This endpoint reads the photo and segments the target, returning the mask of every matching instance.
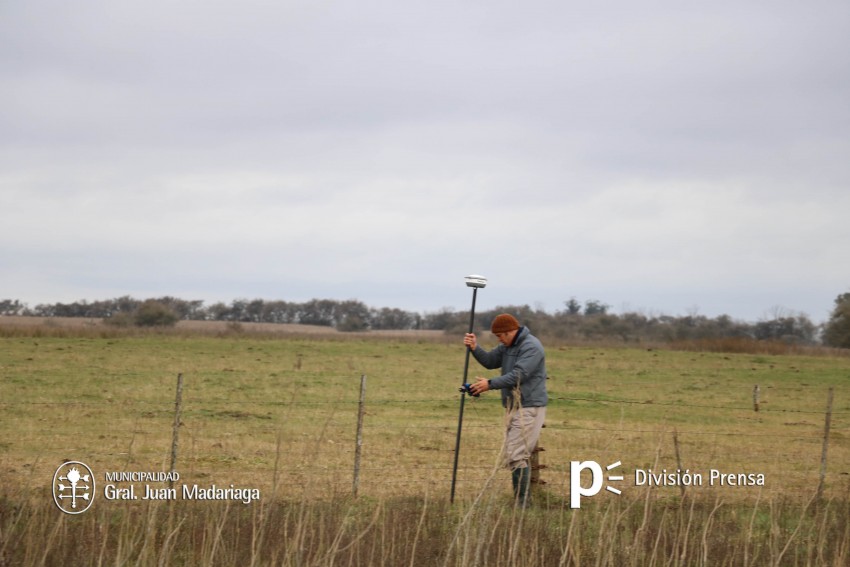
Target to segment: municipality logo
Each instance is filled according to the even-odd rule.
[[[93,503],[95,492],[95,481],[93,472],[86,464],[78,461],[68,461],[58,467],[53,477],[52,491],[54,502],[61,511],[68,514],[80,514],[86,511]]]

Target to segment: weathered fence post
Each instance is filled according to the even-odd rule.
[[[759,411],[760,397],[760,390],[758,385],[755,385],[754,389],[753,390],[753,401],[754,411],[757,412]]]
[[[174,481],[173,480],[176,464],[178,448],[178,442],[180,422],[182,407],[183,376],[180,372],[177,378],[177,383],[175,405],[175,415],[173,427],[173,433],[171,451],[170,475],[169,488],[173,488]]]
[[[355,455],[353,485],[353,497],[357,498],[359,488],[361,456],[363,440],[362,432],[365,409],[366,375],[361,374],[360,393],[357,426]]]
[[[676,459],[677,463],[678,470],[681,471],[683,470],[680,455],[678,435],[676,429],[674,429],[673,434],[673,439]],[[685,495],[685,486],[681,483],[679,483],[680,492],[683,499]]]
[[[540,473],[541,470],[547,468],[547,464],[540,464],[539,459],[539,453],[546,450],[538,444],[534,448],[531,453],[530,464],[532,470],[531,475],[530,482],[532,486],[541,486],[547,483],[541,478]]]
[[[825,423],[823,443],[821,459],[820,477],[817,492],[817,499],[820,500],[824,488],[827,463],[827,454],[832,412],[834,388],[830,387],[828,392],[827,409],[825,417]]]

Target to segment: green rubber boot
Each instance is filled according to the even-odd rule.
[[[526,508],[530,506],[531,502],[531,492],[530,487],[531,471],[530,467],[513,469],[512,474],[512,481],[514,500],[515,504],[522,508]]]
[[[517,469],[520,473],[518,477],[518,488],[517,497],[518,505],[522,508],[527,508],[531,506],[531,488],[530,483],[532,471],[530,465],[521,469]]]
[[[512,479],[513,497],[515,504],[518,500],[519,496],[519,486],[521,474],[522,469],[517,468],[512,471]]]

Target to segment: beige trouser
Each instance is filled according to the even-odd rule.
[[[546,407],[521,407],[510,410],[507,415],[507,430],[505,439],[504,454],[505,465],[508,469],[512,470],[529,466],[529,461],[532,452],[538,441],[545,418]]]

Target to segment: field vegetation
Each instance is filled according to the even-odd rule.
[[[105,300],[35,305],[31,307],[17,300],[0,299],[0,316],[25,316],[51,320],[64,317],[101,321],[114,326],[163,326],[190,321],[287,325],[305,325],[346,332],[406,330],[460,332],[467,328],[467,313],[445,308],[435,312],[419,313],[390,307],[374,308],[354,299],[347,300],[315,299],[306,302],[254,299],[237,299],[227,304],[222,302],[206,305],[200,300],[187,300],[169,296],[143,300],[125,296]],[[611,313],[611,306],[593,298],[581,303],[574,297],[564,303],[562,309],[551,312],[527,305],[498,306],[478,314],[479,325],[486,329],[497,314],[508,311],[535,329],[536,333],[570,341],[606,341],[630,344],[701,340],[725,340],[778,341],[786,344],[805,345],[822,344],[833,347],[850,348],[850,293],[838,295],[829,321],[817,325],[805,314],[777,306],[757,322],[741,321],[724,314],[712,318],[698,314],[696,308],[683,317],[625,309],[620,313]]]
[[[168,331],[68,324],[0,326],[0,564],[363,565],[847,565],[850,560],[850,358],[828,349],[730,348],[691,341],[685,350],[644,346],[633,348],[546,341],[550,402],[541,442],[542,486],[535,486],[535,507],[524,512],[512,508],[508,475],[498,467],[503,412],[494,394],[466,402],[456,503],[448,502],[464,353],[459,339],[432,332],[379,333],[279,332],[246,324],[178,326]],[[71,459],[88,463],[100,484],[108,471],[168,471],[170,464],[177,374],[185,380],[176,468],[181,483],[258,488],[262,498],[248,505],[235,501],[110,501],[99,491],[90,510],[76,517],[60,513],[51,499],[51,479],[58,466]],[[569,462],[587,460],[605,465],[619,461],[621,496],[603,490],[574,510],[569,507]],[[635,486],[636,470],[710,472],[763,474],[765,486]],[[351,496],[360,378],[365,374],[367,389],[358,499]],[[834,392],[825,474],[819,499],[828,389]],[[753,410],[753,389],[759,385],[759,412]],[[471,373],[492,376],[473,364]]]

